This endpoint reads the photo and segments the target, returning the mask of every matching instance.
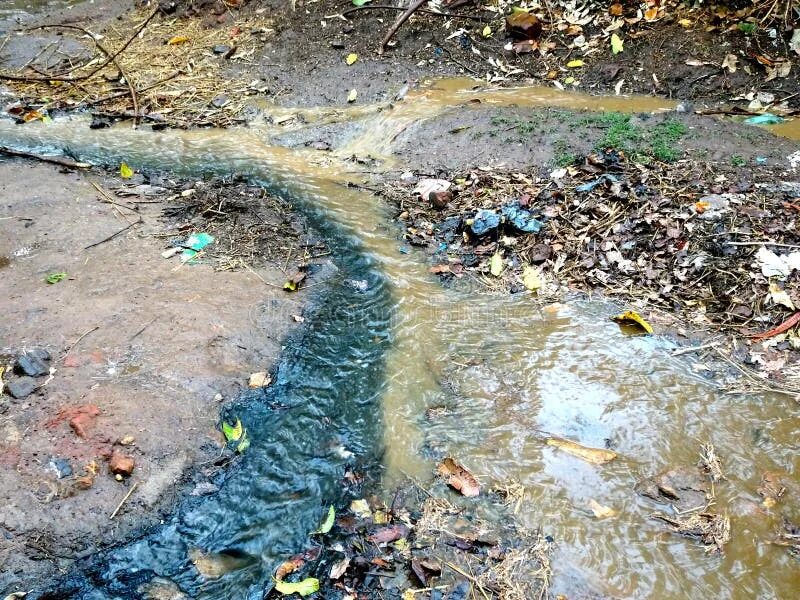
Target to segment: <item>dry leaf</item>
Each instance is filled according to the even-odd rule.
[[[617,457],[617,453],[613,451],[605,449],[600,449],[583,446],[573,441],[561,438],[547,438],[547,445],[555,447],[567,453],[593,464],[604,464],[613,460]]]
[[[177,45],[182,44],[189,41],[190,39],[189,37],[181,35],[178,35],[173,37],[166,43],[169,45]]]
[[[480,485],[472,474],[462,466],[454,461],[453,459],[448,457],[444,459],[437,469],[438,473],[444,477],[448,485],[459,491],[466,497],[474,497],[479,495],[480,491]]]
[[[351,558],[347,557],[334,564],[331,568],[330,575],[330,579],[334,580],[338,579],[342,577],[346,571],[350,563],[350,559]]]
[[[726,69],[730,73],[735,73],[737,69],[738,57],[733,54],[727,54],[724,60],[721,65],[722,69]]]
[[[628,311],[610,318],[617,323],[626,324],[635,324],[642,328],[647,334],[652,334],[654,331],[650,324],[634,311]]]
[[[600,504],[596,501],[594,499],[590,499],[588,503],[591,510],[596,518],[601,519],[617,516],[618,512],[617,511],[609,507]]]
[[[258,372],[250,375],[248,385],[251,388],[259,388],[268,386],[271,382],[271,378],[268,373],[264,372]]]

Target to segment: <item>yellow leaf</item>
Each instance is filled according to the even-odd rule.
[[[501,254],[497,251],[492,257],[490,261],[490,271],[493,276],[498,277],[502,273],[503,269],[503,262]]]
[[[491,37],[492,33],[492,28],[488,25],[487,25],[483,28],[482,33],[481,32],[482,37],[487,38]]]
[[[320,587],[319,579],[314,578],[308,578],[296,583],[281,581],[275,581],[275,589],[280,593],[284,595],[298,594],[301,596],[307,596],[319,591]]]
[[[654,331],[650,324],[634,311],[627,311],[619,315],[612,317],[612,320],[618,323],[629,324],[633,323],[641,327],[647,334],[652,334]]]
[[[565,78],[564,83],[568,85],[572,84],[575,82],[575,78],[571,76]]]
[[[355,63],[358,59],[358,55],[355,53],[350,53],[346,58],[346,63],[347,65],[351,65]]]
[[[523,270],[522,279],[523,284],[528,290],[535,291],[541,287],[541,273],[539,269],[530,265],[526,265]]]
[[[168,41],[168,45],[177,45],[182,44],[189,41],[190,39],[189,37],[181,35],[178,35],[173,37]]]
[[[356,89],[351,89],[348,95],[347,100],[348,103],[352,103],[356,101],[358,94]]]
[[[297,283],[291,280],[287,280],[284,284],[283,289],[293,292],[297,290]]]
[[[403,592],[401,600],[415,600],[415,595],[414,591],[409,589]]]
[[[684,28],[689,28],[693,25],[693,21],[689,19],[683,18],[685,19],[681,19],[677,22]]]
[[[585,63],[581,60],[579,59],[569,61],[566,65],[567,68],[576,68],[583,67]]]
[[[615,33],[611,37],[611,48],[614,55],[618,54],[622,52],[624,48],[624,44],[622,39]]]
[[[583,446],[570,440],[559,438],[548,438],[546,441],[547,445],[555,447],[567,453],[593,464],[603,464],[612,461],[617,457],[617,453],[613,451],[605,449],[600,449]]]
[[[659,11],[657,7],[651,7],[646,10],[644,14],[646,20],[649,21],[653,21],[657,19],[658,17],[658,13]]]
[[[127,179],[132,177],[134,173],[133,169],[124,162],[122,162],[120,166],[120,177]]]

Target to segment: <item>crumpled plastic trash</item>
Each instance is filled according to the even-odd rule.
[[[744,120],[744,124],[755,125],[769,125],[782,123],[785,120],[781,117],[770,113],[763,113],[765,114],[756,115],[748,118]]]
[[[540,231],[543,223],[536,219],[530,211],[519,206],[517,203],[502,206],[501,212],[507,221],[517,229],[523,232],[530,233],[536,233]]]
[[[800,252],[794,252],[784,255],[778,255],[761,245],[756,255],[757,263],[760,268],[763,275],[767,277],[776,277],[781,280],[785,279],[791,274],[793,270],[800,270]]]
[[[498,227],[500,223],[500,216],[496,212],[491,210],[482,209],[477,212],[470,225],[472,231],[477,235],[482,235]]]
[[[191,260],[203,249],[210,244],[213,243],[215,238],[211,235],[206,233],[197,233],[189,236],[182,245],[185,249],[181,255],[181,262],[187,262]]]
[[[614,183],[619,181],[617,177],[613,175],[609,174],[604,174],[592,181],[581,185],[576,188],[576,192],[590,192],[596,187],[603,182]]]
[[[451,182],[441,179],[422,179],[417,184],[412,193],[418,194],[423,201],[427,201],[432,193],[447,191],[451,187]]]

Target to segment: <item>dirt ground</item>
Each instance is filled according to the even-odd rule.
[[[281,341],[302,311],[306,295],[285,293],[283,262],[304,229],[290,215],[268,207],[260,215],[275,224],[269,240],[286,247],[272,263],[266,250],[253,260],[250,270],[220,271],[214,267],[229,266],[225,232],[204,221],[187,221],[210,227],[219,237],[219,258],[210,250],[207,264],[181,264],[178,258],[163,259],[161,253],[186,226],[186,200],[167,202],[165,195],[116,198],[113,206],[90,184],[95,181],[105,190],[120,184],[119,178],[104,178],[102,173],[61,172],[58,167],[5,159],[0,165],[0,189],[3,198],[0,222],[0,295],[4,298],[0,340],[1,365],[11,367],[18,354],[37,348],[47,349],[51,374],[35,378],[36,391],[18,400],[7,394],[0,396],[0,589],[6,594],[68,569],[73,559],[129,537],[168,513],[177,497],[211,475],[222,444],[217,422],[220,407],[246,385],[250,373],[269,370],[281,349]],[[118,482],[109,471],[112,452],[135,460],[133,474]],[[85,248],[119,230],[140,216],[143,223],[96,247]],[[135,484],[132,496],[112,521],[110,514]],[[49,285],[45,280],[50,273],[66,273],[65,279]],[[9,367],[3,378],[7,385],[21,380]],[[183,218],[163,217],[164,209],[177,207]],[[201,191],[188,199],[205,197]]]
[[[220,403],[234,396],[253,371],[268,371],[306,298],[284,292],[285,268],[326,253],[286,206],[274,204],[240,182],[221,188],[166,181],[133,182],[167,188],[156,195],[114,196],[120,181],[98,173],[80,174],[14,160],[0,163],[0,295],[5,298],[0,336],[0,364],[9,366],[26,350],[46,348],[53,373],[36,378],[37,390],[23,399],[0,397],[0,593],[24,588],[68,569],[73,559],[128,538],[168,513],[176,498],[210,479],[221,442],[217,426]],[[543,18],[545,52],[516,53],[504,47],[514,40],[502,30],[502,18],[470,2],[456,9],[468,17],[413,16],[381,56],[375,50],[398,12],[369,8],[340,17],[353,7],[351,0],[299,1],[294,12],[286,0],[238,2],[186,1],[155,15],[144,42],[137,42],[101,75],[73,86],[50,78],[103,53],[79,30],[19,30],[57,22],[103,33],[108,46],[118,48],[154,10],[154,3],[114,0],[66,6],[56,2],[38,14],[0,13],[0,65],[3,73],[45,79],[36,83],[8,81],[3,104],[17,120],[41,119],[74,109],[93,111],[97,127],[137,114],[150,126],[232,125],[270,114],[270,106],[336,106],[369,103],[391,100],[405,86],[429,77],[470,75],[496,85],[541,84],[591,93],[643,93],[686,102],[687,112],[633,123],[646,129],[673,119],[687,129],[672,149],[685,164],[682,195],[687,211],[706,194],[752,193],[751,165],[759,164],[759,182],[791,176],[786,159],[798,146],[762,131],[691,114],[692,108],[721,105],[747,111],[777,108],[788,114],[800,105],[797,69],[769,79],[769,71],[796,59],[788,31],[761,27],[747,34],[737,24],[753,18],[684,11],[670,4],[652,20],[638,18],[626,2],[625,51],[614,55],[607,43],[608,12],[578,28],[558,28],[568,20],[561,8]],[[574,192],[561,183],[542,182],[553,170],[571,167],[570,186],[591,180],[605,168],[583,169],[610,126],[564,110],[478,107],[468,111],[452,111],[410,126],[395,140],[395,158],[418,177],[470,178],[470,170],[491,167],[528,170],[513,193],[519,198],[532,181],[557,195],[540,202],[542,209]],[[464,233],[463,219],[478,206],[464,184],[444,213],[414,195],[407,182],[392,197],[413,241],[423,248],[449,244]],[[211,232],[218,240],[195,266],[160,257],[171,241],[198,230]],[[301,146],[318,143],[334,149],[354,132],[350,125],[297,133],[281,142]],[[472,243],[464,247],[473,264],[459,263],[485,276],[498,241]],[[604,225],[610,206],[625,203],[602,185],[589,204]],[[108,472],[113,452],[135,460],[133,474],[119,482]],[[503,184],[476,179],[487,208],[505,201]],[[455,277],[459,261],[438,257],[431,263],[445,279]],[[791,351],[789,339],[761,357],[780,371],[779,358]],[[535,245],[529,236],[507,254],[530,258]],[[105,202],[89,180],[108,190],[115,202],[138,207],[133,212]],[[512,291],[523,263],[510,261],[504,285]],[[93,248],[84,248],[113,234],[140,216],[144,222]],[[109,516],[135,483],[139,484],[113,521]],[[287,254],[286,244],[304,247],[302,256]],[[574,44],[580,34],[593,46],[581,50]],[[48,285],[46,276],[66,272],[65,279]],[[451,217],[459,223],[446,232],[440,226]],[[595,281],[584,284],[583,290],[608,288]],[[267,202],[265,210],[256,214],[249,207]],[[134,104],[128,81],[138,90]],[[640,168],[626,161],[626,173]],[[664,169],[674,174],[683,163]]]

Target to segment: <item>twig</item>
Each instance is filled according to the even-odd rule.
[[[444,12],[440,12],[424,9],[419,9],[418,12],[428,15],[449,18],[457,18],[471,20],[482,21],[486,20],[485,17],[461,13]],[[366,10],[384,10],[403,11],[406,7],[386,5],[364,5],[359,7],[351,8],[338,14],[343,17],[346,17],[350,14]]]
[[[131,341],[137,337],[142,333],[152,324],[157,320],[158,320],[158,316],[153,319],[142,327],[134,334],[129,338],[129,341]]]
[[[90,181],[91,185],[104,197],[104,201],[116,206],[135,212],[137,208],[118,203],[111,199],[111,198],[95,181]]]
[[[139,219],[130,224],[118,231],[114,233],[106,238],[99,241],[91,244],[85,247],[84,246],[84,250],[92,248],[102,244],[111,240],[132,227],[143,222],[142,218],[140,216]]]
[[[724,245],[731,246],[771,246],[787,248],[796,249],[800,249],[800,245],[795,245],[787,244],[765,241],[751,241],[747,242],[725,242]]]
[[[382,55],[387,44],[394,36],[403,24],[409,19],[411,15],[423,6],[428,0],[414,0],[410,5],[406,11],[399,16],[382,40],[378,49],[378,54]]]
[[[125,503],[133,493],[137,487],[139,482],[138,481],[133,484],[128,492],[120,502],[110,516],[110,520],[113,520],[120,510]]]
[[[92,165],[88,163],[73,161],[73,160],[58,156],[47,156],[21,151],[14,150],[7,147],[0,147],[0,153],[12,156],[33,159],[70,168],[81,169],[86,169],[91,168]]]
[[[0,79],[25,82],[48,82],[52,81],[71,82],[83,81],[92,77],[112,62],[124,51],[155,16],[160,10],[159,6],[156,7],[145,20],[134,32],[120,48],[88,73],[80,76],[47,76],[35,77],[0,73]],[[95,37],[91,36],[93,40],[97,43]],[[58,27],[56,26],[45,26],[43,27]]]
[[[717,346],[721,342],[713,342],[697,346],[684,348],[675,350],[671,353],[671,356],[675,357],[694,352],[710,348]]]
[[[78,343],[84,338],[91,333],[99,329],[99,326],[96,326],[82,334],[75,342],[71,344],[65,353],[61,360],[63,362]]]

